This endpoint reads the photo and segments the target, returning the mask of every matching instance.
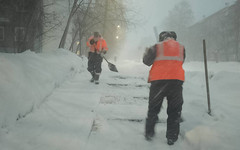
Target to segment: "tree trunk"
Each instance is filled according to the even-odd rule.
[[[89,4],[88,5],[85,13],[83,19],[79,24],[77,31],[77,33],[76,31],[72,40],[72,42],[70,48],[71,49],[73,49],[73,46],[75,42],[77,35],[78,31],[79,33],[79,41],[81,45],[81,36],[82,38],[81,34],[82,32],[81,31],[82,23],[85,22],[87,14],[89,10],[90,6],[92,2],[92,0],[90,0]]]
[[[103,38],[105,36],[106,24],[107,19],[108,5],[108,0],[105,0],[105,8],[104,17],[103,30]]]
[[[75,10],[77,6],[77,1],[79,0],[74,0],[74,2],[70,13],[68,18],[67,25],[66,26],[60,42],[59,47],[60,48],[64,48],[66,41],[68,30],[69,30],[70,22],[75,12]]]
[[[236,14],[235,12],[236,16],[236,23],[237,21],[236,26],[236,35],[237,33],[236,38],[236,61],[239,61],[240,63],[240,58],[239,54],[240,48],[240,26],[239,28],[240,24],[240,13],[239,15],[240,11],[240,0],[238,0],[236,3]]]

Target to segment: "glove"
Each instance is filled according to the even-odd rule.
[[[91,45],[93,45],[95,41],[93,40],[95,39],[91,39],[90,42]]]
[[[104,56],[106,53],[106,51],[104,50],[100,52],[101,57],[105,57]]]
[[[102,53],[105,54],[108,52],[106,50],[102,50]]]

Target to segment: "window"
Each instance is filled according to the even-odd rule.
[[[15,27],[15,41],[23,41],[25,36],[25,32],[26,32],[24,27]]]
[[[3,41],[4,39],[4,27],[2,26],[0,26],[0,41]]]

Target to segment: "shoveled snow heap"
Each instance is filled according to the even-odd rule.
[[[209,62],[209,72],[211,99],[212,116],[207,115],[207,103],[204,70],[203,62],[187,62],[183,65],[186,72],[186,80],[184,84],[184,94],[183,117],[185,121],[181,125],[181,134],[178,141],[172,146],[167,146],[165,137],[166,127],[166,100],[159,116],[163,123],[158,123],[156,129],[157,135],[151,143],[144,140],[144,120],[147,112],[149,85],[147,82],[147,77],[149,68],[145,66],[140,62],[128,61],[127,60],[115,63],[120,73],[110,72],[107,67],[107,63],[103,62],[103,72],[100,78],[100,85],[96,85],[89,82],[90,75],[87,71],[87,62],[86,58],[79,57],[66,50],[59,49],[48,53],[36,54],[30,51],[19,54],[0,54],[0,145],[2,150],[67,150],[65,149],[78,150],[117,150],[130,149],[134,150],[161,149],[167,150],[171,149],[182,150],[238,150],[240,146],[240,121],[239,117],[240,111],[240,104],[239,100],[240,94],[240,63],[234,62],[223,62],[219,63]],[[130,120],[136,118],[139,122]]]

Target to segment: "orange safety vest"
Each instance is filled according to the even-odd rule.
[[[90,41],[95,37],[92,36],[88,39],[87,44],[87,45],[90,49],[89,48],[90,52],[95,52],[96,51],[98,53],[104,50],[107,51],[108,49],[106,41],[102,38],[98,38],[100,39],[96,42],[98,43],[95,43],[92,45],[91,46]]]
[[[156,45],[156,57],[150,71],[149,76],[149,82],[156,80],[170,80],[174,79],[176,80],[180,80],[184,81],[185,79],[185,73],[182,67],[182,66],[184,59],[184,46],[183,46],[176,41],[172,39],[167,39],[169,40],[166,40],[157,44]]]

